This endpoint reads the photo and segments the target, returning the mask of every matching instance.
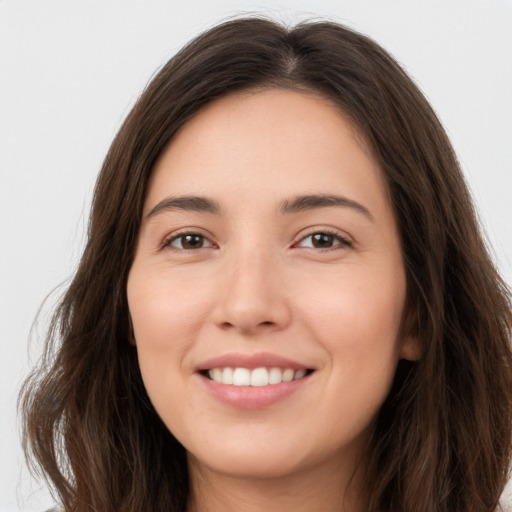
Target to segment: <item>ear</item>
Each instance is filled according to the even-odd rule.
[[[136,346],[136,343],[131,315],[128,312],[128,340],[131,346]]]
[[[412,335],[408,335],[402,342],[400,353],[400,359],[403,359],[411,361],[418,361],[422,355],[422,351],[421,342],[418,337]]]
[[[402,335],[401,336],[400,359],[403,359],[411,361],[418,361],[421,357],[423,353],[423,348],[421,339],[419,335],[419,324],[418,320],[419,316],[417,309],[409,305],[405,311],[401,330]]]

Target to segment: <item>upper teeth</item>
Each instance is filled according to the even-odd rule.
[[[271,384],[278,384],[282,382],[289,382],[303,377],[307,374],[305,369],[298,370],[275,368],[277,367],[269,368],[262,367],[251,370],[246,368],[233,368],[228,367],[224,368],[215,368],[208,371],[209,377],[215,382],[223,384],[239,386],[265,386]]]

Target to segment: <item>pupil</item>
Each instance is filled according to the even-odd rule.
[[[313,235],[313,246],[317,248],[323,248],[332,246],[333,240],[333,236],[328,234],[323,233],[320,233]]]
[[[183,247],[188,248],[196,248],[201,246],[202,244],[202,237],[198,235],[186,235],[184,238],[183,243]]]

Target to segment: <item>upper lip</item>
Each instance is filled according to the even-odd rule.
[[[255,368],[264,367],[270,368],[274,367],[285,368],[289,368],[295,370],[307,370],[312,368],[299,362],[293,360],[279,355],[265,352],[251,354],[237,353],[229,353],[207,359],[197,367],[197,371],[203,371],[215,368],[226,368],[224,367],[255,369]]]

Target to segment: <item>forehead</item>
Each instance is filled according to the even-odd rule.
[[[277,194],[330,193],[335,184],[340,192],[357,195],[360,200],[374,202],[378,196],[383,201],[387,201],[387,189],[382,173],[363,136],[343,112],[329,100],[319,95],[279,89],[232,94],[209,104],[181,128],[163,152],[155,165],[148,192],[147,208],[164,194],[177,193],[226,196],[250,190],[260,199]]]

